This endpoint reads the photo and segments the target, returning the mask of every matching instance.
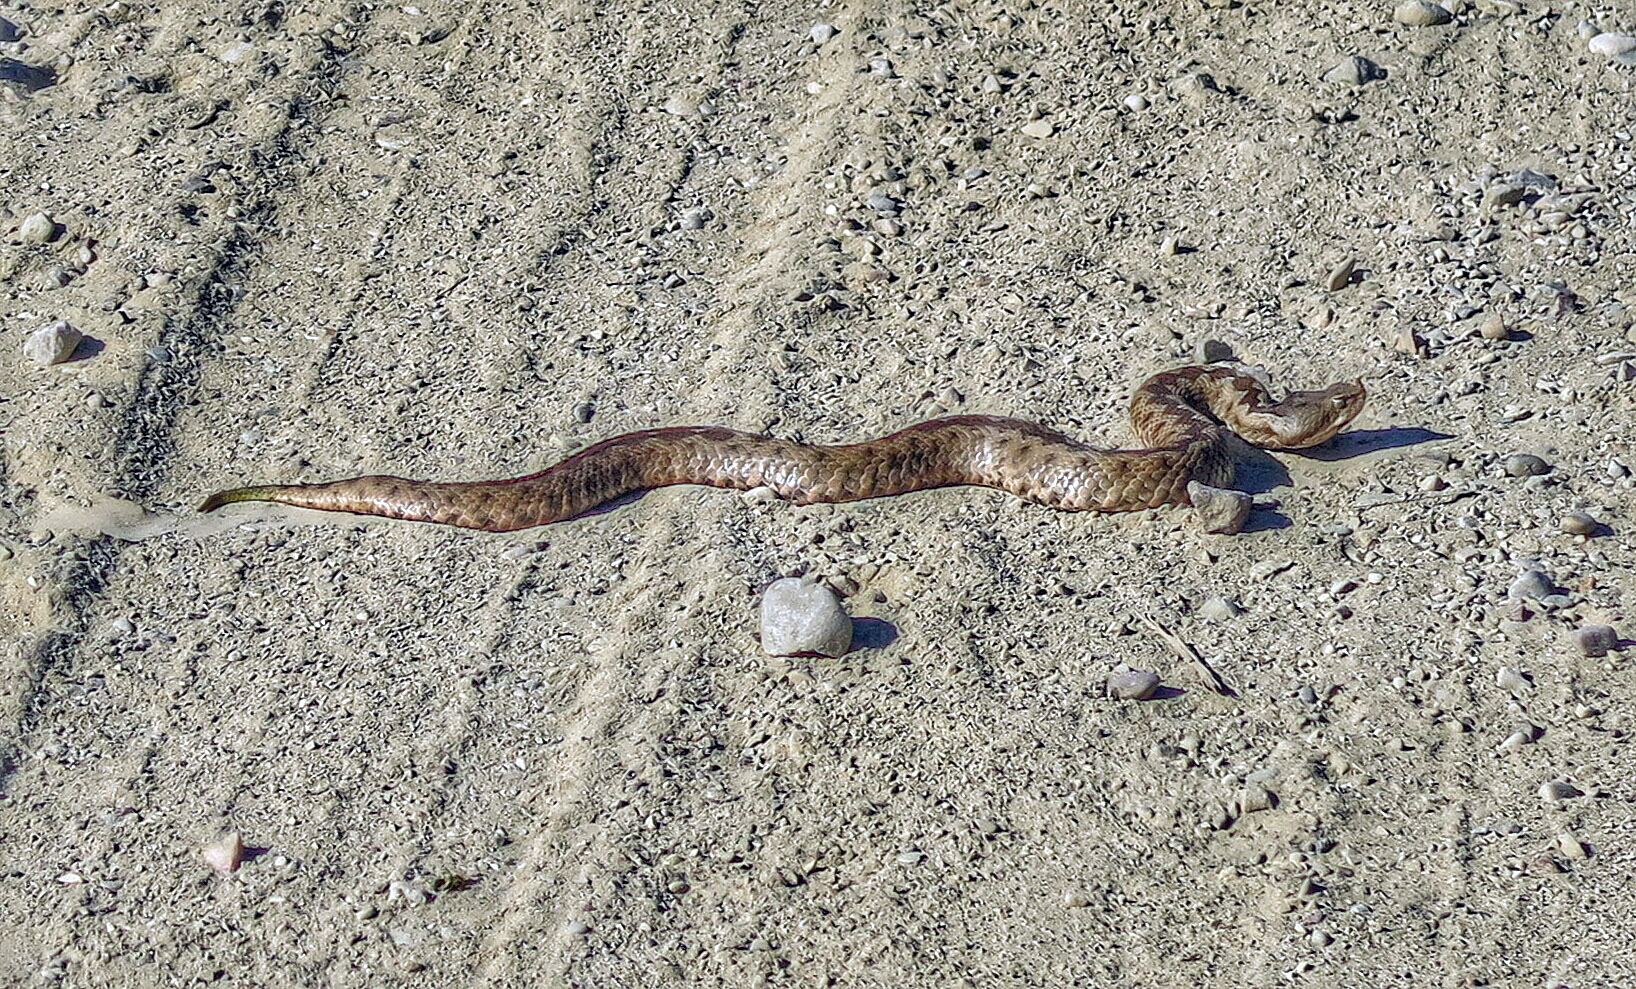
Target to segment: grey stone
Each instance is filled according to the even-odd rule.
[[[44,244],[54,239],[57,233],[57,225],[51,217],[43,212],[36,212],[26,217],[18,227],[18,237],[25,244]]]
[[[1452,19],[1452,14],[1440,5],[1426,0],[1407,0],[1394,10],[1394,19],[1399,23],[1407,26],[1420,27],[1435,26],[1449,23]]]
[[[1575,640],[1583,654],[1588,657],[1601,657],[1618,647],[1619,639],[1617,632],[1613,627],[1602,624],[1590,624],[1581,627],[1575,633]]]
[[[1386,78],[1386,72],[1379,65],[1360,55],[1352,55],[1342,60],[1327,71],[1323,77],[1324,81],[1334,84],[1360,87],[1372,81]]]
[[[1543,801],[1547,803],[1557,803],[1584,795],[1582,791],[1568,782],[1558,779],[1553,779],[1541,785],[1539,793]]]
[[[1565,514],[1559,523],[1562,532],[1574,535],[1589,536],[1596,532],[1599,526],[1598,521],[1591,515],[1581,512]]]
[[[785,578],[772,583],[764,593],[761,606],[762,648],[770,655],[796,655],[813,654],[832,657],[843,655],[851,645],[853,628],[851,620],[832,591],[822,585],[798,578]]]
[[[1557,592],[1557,588],[1549,576],[1536,569],[1531,569],[1523,573],[1508,586],[1507,595],[1508,600],[1521,600],[1530,599],[1541,601]]]
[[[1187,491],[1190,503],[1208,533],[1235,534],[1242,530],[1252,508],[1252,498],[1243,492],[1207,486],[1195,480],[1188,483]]]
[[[1550,472],[1551,467],[1544,459],[1532,454],[1520,453],[1515,453],[1506,457],[1504,464],[1505,473],[1513,477],[1525,477],[1540,476]]]
[[[1113,674],[1108,679],[1106,687],[1109,696],[1115,699],[1126,700],[1145,700],[1151,698],[1157,690],[1161,682],[1158,676],[1148,671],[1138,670],[1129,670]]]
[[[1355,259],[1347,258],[1328,273],[1325,282],[1325,287],[1330,291],[1339,291],[1350,283],[1355,272]]]
[[[48,366],[66,361],[75,351],[83,338],[82,334],[68,322],[60,320],[31,332],[23,344],[23,353],[26,359],[41,366]]]
[[[1213,363],[1232,360],[1234,356],[1231,346],[1223,341],[1211,338],[1207,338],[1199,341],[1196,350],[1196,360],[1200,363]]]
[[[890,195],[878,192],[870,194],[864,202],[870,209],[884,213],[894,213],[900,209],[900,203]]]

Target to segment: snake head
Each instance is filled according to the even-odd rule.
[[[1360,379],[1349,382],[1340,382],[1319,391],[1292,394],[1285,404],[1290,410],[1288,432],[1280,430],[1285,449],[1294,449],[1315,446],[1329,440],[1349,424],[1363,409],[1368,395]]]

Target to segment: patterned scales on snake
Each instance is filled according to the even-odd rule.
[[[927,421],[878,439],[841,447],[809,445],[712,426],[663,428],[633,432],[600,442],[539,473],[503,481],[435,482],[388,476],[369,476],[309,485],[244,487],[212,494],[200,507],[205,513],[236,502],[259,501],[504,532],[568,520],[631,492],[670,485],[695,484],[743,490],[766,486],[795,504],[847,502],[954,485],[986,485],[1059,510],[1116,512],[1187,503],[1189,480],[1220,487],[1233,476],[1228,429],[1254,445],[1271,449],[1303,449],[1329,440],[1360,413],[1366,398],[1361,382],[1339,383],[1319,391],[1293,392],[1277,403],[1258,379],[1227,366],[1190,366],[1156,374],[1134,393],[1129,416],[1144,450],[1107,451],[1094,448],[1030,421],[988,416],[957,416]]]

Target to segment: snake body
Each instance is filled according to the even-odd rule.
[[[1144,449],[1110,451],[1095,448],[1031,421],[989,416],[955,416],[926,421],[881,438],[843,446],[810,445],[713,426],[670,427],[632,432],[602,441],[541,472],[512,479],[469,482],[436,482],[389,476],[366,476],[318,484],[237,488],[212,494],[200,507],[205,513],[238,502],[261,501],[500,532],[529,528],[574,518],[625,494],[666,485],[695,484],[744,490],[765,486],[795,504],[848,502],[953,485],[976,485],[1002,489],[1024,499],[1061,510],[1116,512],[1187,503],[1190,480],[1219,487],[1230,481],[1233,469],[1227,431],[1266,449],[1296,449],[1323,443],[1342,429],[1362,409],[1366,394],[1360,382],[1343,382],[1319,391],[1294,392],[1276,403],[1260,380],[1230,367],[1207,365],[1180,368],[1151,376],[1133,395],[1129,417]]]

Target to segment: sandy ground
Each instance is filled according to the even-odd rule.
[[[1087,17],[1080,2],[652,4],[28,3],[0,2],[0,430],[0,983],[63,985],[1625,986],[1636,977],[1634,651],[1582,656],[1573,632],[1589,622],[1636,632],[1632,517],[1636,419],[1636,70],[1588,51],[1580,21],[1636,31],[1633,9],[1479,0],[1442,27],[1398,26],[1389,3],[1156,2]],[[625,429],[709,422],[817,441],[852,441],[948,411],[1021,415],[1109,445],[1128,440],[1122,404],[1145,373],[1188,362],[1208,338],[1295,389],[1361,376],[1373,396],[1352,434],[1310,456],[1252,456],[1240,479],[1261,505],[1242,536],[1206,536],[1187,510],[1069,516],[973,488],[812,509],[676,487],[582,521],[506,536],[264,507],[199,517],[192,507],[214,488],[379,472],[452,479],[521,474]],[[769,659],[756,640],[759,591],[790,573],[827,579],[874,634],[841,660]],[[74,361],[42,368],[20,356],[26,334],[59,318],[89,335]],[[1171,690],[1145,704],[1106,698],[1103,683],[1122,665],[1161,672]],[[1238,694],[1214,694],[1142,616],[1197,648]],[[205,866],[200,847],[235,830],[251,853],[231,876]],[[1531,566],[1561,589],[1544,604],[1507,595]],[[1513,478],[1504,461],[1518,451],[1545,459],[1546,475]],[[1368,58],[1363,85],[1323,77],[1351,55]],[[1599,520],[1589,538],[1559,530],[1574,510]]]

